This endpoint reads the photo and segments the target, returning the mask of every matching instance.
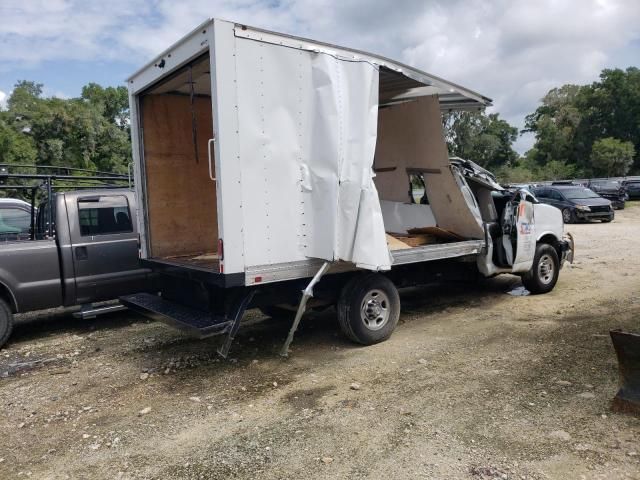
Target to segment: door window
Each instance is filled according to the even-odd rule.
[[[31,216],[29,212],[18,208],[5,208],[0,208],[0,234],[4,235],[9,234],[27,234],[30,232],[31,220]]]
[[[80,231],[82,236],[88,236],[114,234],[132,232],[133,228],[127,198],[123,195],[113,195],[109,196],[91,197],[79,198],[78,204]]]
[[[563,199],[562,195],[558,192],[554,190],[551,190],[549,195],[551,199],[558,201],[562,201]]]
[[[548,191],[547,189],[536,189],[534,193],[538,198],[549,198]]]

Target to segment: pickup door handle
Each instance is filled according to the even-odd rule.
[[[88,258],[88,251],[86,246],[80,246],[75,248],[75,255],[77,260],[87,260]]]

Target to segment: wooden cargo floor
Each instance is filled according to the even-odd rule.
[[[212,270],[217,273],[219,269],[219,258],[217,253],[197,253],[199,254],[194,254],[166,257],[162,258],[163,261],[178,265],[190,266],[208,270]]]

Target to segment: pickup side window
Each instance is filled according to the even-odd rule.
[[[127,199],[124,195],[111,195],[109,196],[96,196],[80,198],[78,204],[80,231],[82,236],[104,235],[122,233],[132,232],[133,230],[129,207]]]
[[[31,216],[29,212],[20,208],[10,207],[0,208],[0,235],[15,234],[13,235],[26,234],[30,233],[31,220]]]

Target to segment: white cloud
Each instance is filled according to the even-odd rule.
[[[4,2],[0,5],[0,70],[37,64],[45,60],[124,61],[132,64],[132,70],[171,44],[208,17],[213,16],[380,53],[416,66],[494,98],[495,107],[507,120],[521,128],[526,114],[531,112],[548,89],[566,83],[587,83],[595,80],[602,68],[610,66],[613,58],[640,59],[640,30],[640,2],[636,0],[423,0],[388,1],[384,0],[233,0],[112,0],[108,2],[81,0],[32,0],[20,3]],[[517,143],[520,149],[526,148],[532,141],[524,137]]]
[[[0,110],[2,110],[6,108],[6,106],[7,94],[4,92],[0,90]]]

